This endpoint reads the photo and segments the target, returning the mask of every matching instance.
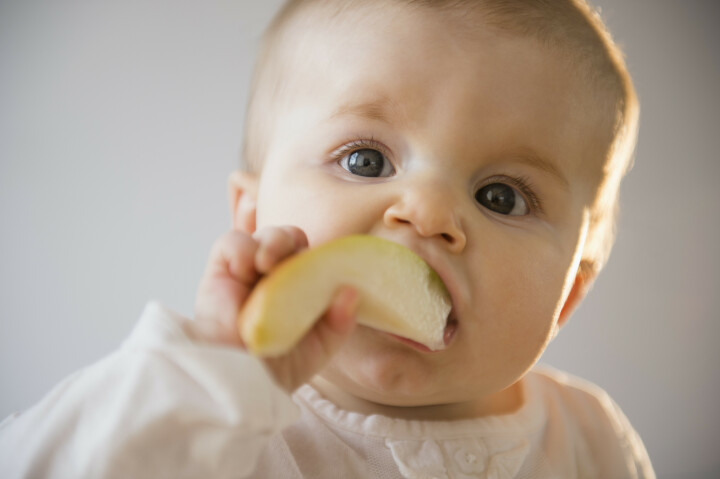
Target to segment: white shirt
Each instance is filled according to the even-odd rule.
[[[551,369],[535,370],[522,379],[524,403],[520,410],[508,415],[457,421],[409,421],[342,411],[309,386],[302,386],[292,398],[275,385],[260,361],[234,348],[202,343],[192,336],[189,320],[150,302],[130,337],[117,352],[67,378],[32,408],[0,423],[0,477],[5,478],[306,478],[412,478],[613,478],[655,478],[642,442],[616,404],[600,388]]]

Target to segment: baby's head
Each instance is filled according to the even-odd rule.
[[[448,331],[453,337],[445,352],[424,354],[377,332],[360,328],[322,376],[327,395],[331,389],[374,403],[403,406],[458,404],[485,398],[472,411],[509,404],[513,385],[537,360],[559,325],[567,319],[604,263],[612,245],[619,184],[630,164],[636,135],[638,109],[634,90],[619,52],[593,12],[580,0],[344,0],[297,0],[288,2],[268,30],[260,55],[247,116],[243,172],[230,177],[235,226],[248,230],[268,225],[293,224],[306,231],[311,245],[352,233],[375,234],[403,243],[422,255],[441,275],[452,293],[455,311]]]

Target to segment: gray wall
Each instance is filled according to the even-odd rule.
[[[147,300],[156,298],[190,316],[194,294],[211,242],[229,226],[225,194],[227,173],[236,166],[249,72],[258,36],[279,1],[250,2],[98,1],[1,0],[0,7],[0,373],[0,417],[31,405],[64,376],[109,352],[123,340]],[[599,383],[614,396],[643,436],[660,477],[673,478],[720,477],[719,351],[720,243],[720,130],[720,39],[717,1],[597,0],[617,39],[624,45],[643,105],[637,163],[624,185],[620,233],[613,257],[583,306],[547,352],[543,360]]]

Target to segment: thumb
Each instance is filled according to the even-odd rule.
[[[329,308],[318,323],[314,326],[315,332],[326,350],[329,356],[333,355],[335,349],[344,341],[345,337],[351,333],[355,325],[355,315],[359,301],[359,295],[357,291],[351,287],[343,285],[337,293]]]
[[[355,315],[359,300],[358,292],[350,287],[342,286],[336,294],[331,304],[324,314],[300,342],[286,355],[275,358],[267,358],[265,361],[282,387],[291,392],[309,380],[324,367],[342,345],[355,327]]]

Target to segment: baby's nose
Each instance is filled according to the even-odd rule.
[[[391,228],[406,227],[414,228],[415,232],[424,238],[438,238],[452,252],[457,254],[464,250],[467,239],[458,214],[454,210],[453,195],[448,192],[446,188],[434,181],[422,181],[404,188],[402,192],[393,204],[384,213],[384,223]]]

